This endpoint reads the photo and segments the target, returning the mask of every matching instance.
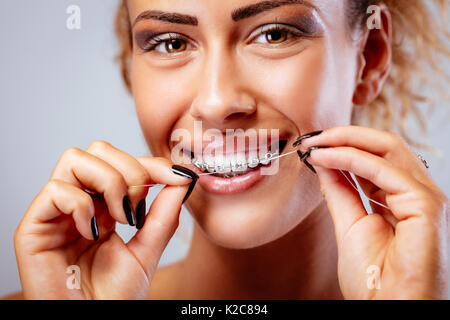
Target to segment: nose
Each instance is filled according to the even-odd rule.
[[[210,126],[216,128],[220,128],[231,121],[245,118],[256,112],[256,103],[254,99],[246,88],[245,80],[240,77],[238,72],[236,72],[237,67],[231,54],[222,53],[225,51],[218,49],[205,59],[205,63],[201,66],[203,71],[199,72],[200,76],[198,80],[197,93],[191,105],[190,112],[194,119],[204,121]]]

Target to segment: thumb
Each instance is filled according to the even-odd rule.
[[[146,272],[150,279],[158,264],[160,258],[169,241],[172,237],[178,226],[179,222],[179,216],[182,204],[190,185],[184,185],[182,186],[165,186],[159,193],[153,202],[147,215],[143,226],[127,244],[128,248],[133,252]]]
[[[332,169],[316,166],[315,168],[319,178],[321,191],[325,199],[334,224],[338,247],[343,238],[354,224],[360,219],[368,215],[366,212],[358,192],[354,189],[339,170]]]

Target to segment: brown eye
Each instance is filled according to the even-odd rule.
[[[260,43],[264,44],[273,45],[272,47],[277,48],[282,44],[288,43],[292,40],[304,37],[305,33],[301,31],[297,28],[289,26],[281,25],[266,25],[257,30],[258,34],[253,40],[254,43]]]
[[[287,32],[283,30],[275,30],[277,29],[266,32],[266,39],[269,43],[273,43],[277,44],[278,43],[282,43],[287,40],[288,36],[287,37]]]
[[[176,53],[184,51],[186,48],[187,47],[185,42],[181,39],[169,39],[171,40],[166,40],[165,45],[165,47],[168,53]]]

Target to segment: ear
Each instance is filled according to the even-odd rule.
[[[369,18],[367,25],[364,26],[364,34],[359,53],[359,67],[353,99],[353,105],[365,105],[375,100],[380,93],[389,74],[392,61],[392,24],[390,13],[386,5],[382,3],[377,6],[373,16]],[[376,23],[371,25],[371,19],[377,19],[372,21]]]

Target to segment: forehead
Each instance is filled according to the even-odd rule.
[[[132,23],[141,15],[147,11],[161,11],[161,13],[180,13],[190,17],[192,22],[194,22],[198,25],[210,25],[216,23],[231,23],[239,20],[247,15],[251,15],[258,11],[261,14],[278,10],[291,10],[295,8],[301,7],[318,15],[324,24],[336,27],[343,18],[344,6],[346,1],[342,0],[229,0],[225,1],[221,0],[127,0],[129,11],[130,19]]]

